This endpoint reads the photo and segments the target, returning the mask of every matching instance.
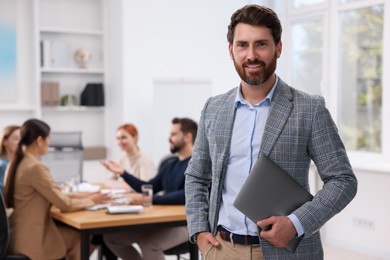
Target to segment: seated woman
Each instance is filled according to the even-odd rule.
[[[106,203],[109,199],[108,195],[97,192],[82,196],[72,197],[61,192],[60,188],[55,184],[47,167],[40,162],[38,158],[47,152],[50,141],[50,127],[42,121],[35,119],[30,119],[23,124],[20,130],[21,138],[16,151],[15,158],[10,164],[5,187],[4,195],[7,206],[15,209],[10,217],[10,225],[11,233],[8,251],[12,254],[22,254],[32,259],[59,259],[65,257],[68,259],[80,259],[80,237],[78,232],[67,227],[56,223],[50,216],[50,208],[54,205],[63,211],[74,211],[86,208],[94,205],[98,203]]]
[[[3,192],[4,188],[4,178],[6,169],[9,163],[14,157],[15,152],[20,139],[20,126],[12,125],[3,129],[2,133],[0,135],[0,192]]]
[[[146,181],[154,177],[156,173],[156,169],[151,159],[147,156],[141,152],[137,144],[139,137],[137,129],[133,124],[123,124],[117,128],[116,138],[118,146],[122,150],[122,154],[118,162],[125,170],[140,179]],[[111,176],[116,180],[117,175]],[[103,160],[102,163],[105,167],[105,163]],[[125,184],[127,188],[130,188]]]
[[[119,159],[118,163],[121,167],[141,180],[146,181],[154,177],[157,171],[151,159],[140,151],[140,149],[137,144],[138,142],[139,136],[137,128],[133,124],[124,124],[118,127],[116,135],[117,143],[119,147],[122,151],[122,155]],[[102,245],[102,253],[107,260],[117,259],[112,253],[106,246],[103,241],[101,235],[94,235],[92,242],[95,245]],[[111,179],[115,180],[107,183],[110,187],[118,187],[132,190],[131,186],[124,182],[118,182],[116,181],[120,176],[116,174],[112,174]],[[108,162],[102,161],[102,165],[106,167]]]

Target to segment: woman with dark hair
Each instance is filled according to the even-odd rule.
[[[84,196],[72,197],[61,192],[60,188],[55,184],[47,167],[39,161],[39,157],[46,154],[50,141],[50,127],[43,121],[36,119],[30,119],[23,124],[20,130],[21,138],[17,148],[14,160],[11,162],[7,176],[4,195],[7,206],[14,209],[13,213],[10,217],[10,225],[11,233],[8,251],[13,254],[22,254],[27,256],[32,259],[59,259],[65,257],[68,259],[80,259],[80,238],[77,232],[67,227],[54,222],[50,215],[50,209],[53,204],[63,211],[73,211],[83,209],[94,205],[98,203],[105,203],[109,198],[107,195],[99,193],[92,193]]]
[[[6,170],[7,167],[9,163],[14,157],[16,149],[20,139],[20,126],[15,125],[11,125],[6,127],[5,127],[0,135],[0,192],[3,192],[4,188],[4,177]]]

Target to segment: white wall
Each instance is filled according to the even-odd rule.
[[[236,86],[239,82],[229,59],[227,49],[226,32],[231,13],[238,7],[242,5],[243,1],[208,1],[204,0],[196,1],[180,1],[174,0],[156,1],[123,1],[124,19],[123,29],[124,37],[123,62],[125,67],[123,100],[124,106],[124,121],[134,122],[140,129],[140,146],[147,154],[158,154],[169,151],[167,141],[164,147],[157,147],[149,137],[153,135],[153,111],[154,107],[153,92],[154,81],[167,79],[172,80],[204,80],[211,81],[213,94],[220,93]],[[180,109],[171,104],[172,109]],[[172,98],[175,99],[175,93],[172,93]],[[170,134],[166,131],[166,138]],[[176,96],[177,100],[182,97]],[[193,119],[198,121],[199,117]]]
[[[124,75],[126,68],[123,63],[124,60],[123,55],[124,46],[123,15],[124,13],[122,1],[106,1],[107,14],[105,27],[106,35],[106,53],[105,57],[106,80],[106,118],[105,130],[107,145],[107,153],[110,158],[117,158],[119,153],[118,148],[116,145],[116,128],[124,122],[124,103],[126,99],[123,94],[126,85],[124,82]]]
[[[16,100],[0,103],[0,124],[1,128],[10,124],[19,124],[24,121],[26,117],[30,117],[35,115],[34,110],[35,103],[32,97],[34,95],[33,86],[34,75],[33,64],[33,58],[32,53],[34,53],[33,45],[31,44],[33,36],[33,31],[31,25],[33,24],[32,7],[32,1],[24,0],[17,0],[15,1],[5,1],[2,6],[9,4],[13,5],[9,10],[14,10],[14,6],[16,9],[16,39],[17,43],[16,50],[17,55],[16,59],[17,81],[17,95]],[[0,93],[1,95],[5,93]]]
[[[390,180],[390,172],[378,172],[363,170],[354,170],[358,180],[358,191],[355,198],[346,208],[346,209],[329,221],[323,229],[323,236],[325,241],[336,246],[349,248],[362,253],[382,257],[385,259],[390,259],[390,208],[389,204],[390,192],[389,186]]]

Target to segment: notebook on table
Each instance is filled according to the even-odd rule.
[[[267,156],[262,154],[257,160],[234,202],[233,205],[251,220],[255,223],[260,220],[273,216],[287,216],[306,202],[312,200],[313,196]],[[285,248],[291,252],[295,252],[301,238],[294,238]],[[271,228],[266,226],[265,230]]]

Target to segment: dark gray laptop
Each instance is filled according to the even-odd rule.
[[[277,165],[268,157],[262,154],[257,160],[233,204],[239,210],[251,220],[255,223],[260,220],[273,216],[287,216],[306,202],[312,200],[313,196],[304,188],[297,183],[293,178]],[[285,248],[291,252],[295,252],[301,238],[294,238]],[[271,227],[266,227],[265,230]]]

